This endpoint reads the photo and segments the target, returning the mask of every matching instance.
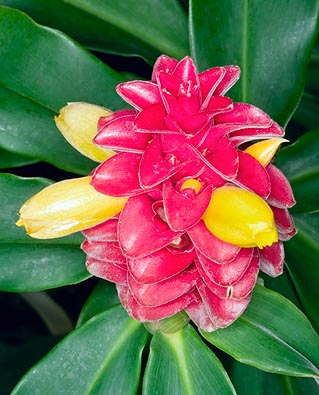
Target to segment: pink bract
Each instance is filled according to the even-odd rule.
[[[288,240],[295,232],[293,221],[287,209],[294,204],[292,190],[284,175],[272,163],[265,167],[241,148],[253,140],[284,136],[284,130],[261,110],[250,104],[232,102],[225,94],[238,80],[241,70],[236,66],[217,67],[198,73],[191,58],[187,57],[180,61],[163,55],[156,61],[151,81],[133,81],[121,84],[117,88],[118,94],[135,109],[121,110],[99,120],[97,134],[93,142],[101,147],[116,150],[116,155],[103,162],[93,173],[92,184],[97,191],[109,195],[129,198],[120,215],[83,232],[86,238],[82,246],[87,255],[87,268],[94,275],[116,283],[121,302],[130,315],[140,321],[161,320],[184,309],[199,328],[209,331],[228,326],[242,314],[248,304],[260,269],[272,277],[282,273],[284,256],[282,240]],[[206,210],[213,190],[224,185],[232,185],[252,191],[266,201],[273,211],[280,240],[268,248],[242,248],[219,239],[208,230],[201,218]],[[199,190],[185,186],[185,180],[198,180]]]

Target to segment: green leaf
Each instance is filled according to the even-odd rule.
[[[230,377],[238,395],[256,394],[261,395],[311,395],[315,395],[319,394],[319,388],[315,380],[308,378],[292,377],[264,372],[247,365],[235,361],[230,372]]]
[[[35,178],[31,179],[25,179],[7,174],[0,174],[0,193],[4,210],[0,210],[0,291],[33,291],[46,289],[79,282],[90,276],[85,267],[85,255],[80,249],[79,245],[83,238],[80,234],[58,239],[40,241],[27,236],[23,228],[18,228],[15,224],[18,218],[17,214],[21,205],[28,198],[51,183],[49,180]]]
[[[171,394],[178,395],[190,394],[194,395],[211,394],[222,395],[235,394],[234,389],[222,365],[210,349],[206,346],[202,340],[191,326],[186,326],[181,331],[170,334],[162,334],[160,331],[156,332],[152,339],[150,355],[147,364],[143,382],[143,394],[148,395],[154,393],[155,388],[157,395]]]
[[[316,95],[305,92],[300,101],[291,121],[296,124],[296,128],[306,131],[318,128],[319,122],[319,112],[318,114],[319,101],[318,92]],[[318,73],[319,76],[319,70]]]
[[[144,42],[150,46],[155,48],[162,53],[179,58],[183,57],[189,53],[188,37],[187,18],[186,14],[177,0],[148,0],[140,1],[130,0],[114,2],[113,0],[66,0],[67,3],[86,12],[91,15],[116,27]]]
[[[302,1],[296,0],[270,1],[258,0],[254,1],[242,0],[222,0],[218,1],[192,0],[190,22],[191,52],[200,70],[215,66],[234,64],[241,66],[241,77],[232,91],[231,96],[234,100],[248,102],[260,107],[284,127],[291,116],[302,94],[307,63],[316,35],[319,4],[317,0]]]
[[[77,323],[77,327],[82,325],[91,318],[96,315],[103,312],[113,306],[120,303],[116,289],[114,284],[103,280],[101,280],[92,292],[82,309]]]
[[[35,163],[38,161],[35,159],[31,158],[21,155],[9,152],[0,148],[0,169],[6,169],[23,166]],[[0,134],[0,138],[1,140],[1,136]]]
[[[282,170],[289,180],[293,190],[297,204],[292,210],[294,212],[309,212],[319,210],[319,204],[318,200],[319,192],[319,129],[309,132],[300,137],[295,143],[281,150],[276,161],[276,165]]]
[[[294,214],[294,220],[298,233],[289,241],[285,243],[286,263],[304,309],[311,322],[319,333],[319,318],[318,311],[319,289],[319,248],[318,244],[319,224],[319,212],[314,213]]]
[[[81,174],[87,174],[97,164],[78,153],[64,138],[55,125],[53,112],[5,88],[0,87],[0,146],[5,149],[12,151],[18,154],[29,156],[29,161],[41,160],[52,164],[62,169]],[[51,143],[47,144],[48,140]]]
[[[63,169],[81,174],[87,174],[96,164],[81,155],[66,142],[55,127],[53,117],[67,102],[78,101],[84,101],[106,106],[112,109],[120,108],[123,104],[122,100],[115,92],[115,85],[122,81],[122,77],[93,56],[63,34],[51,29],[39,26],[23,13],[6,7],[0,7],[0,52],[1,62],[0,85],[0,147],[20,154],[47,161]]]
[[[64,0],[47,0],[44,5],[43,0],[0,0],[0,4],[19,9],[29,15],[39,23],[61,30],[75,39],[83,45],[93,50],[123,55],[139,55],[152,65],[156,58],[162,53],[162,49],[154,47],[152,43],[147,43],[152,39],[151,35],[145,42],[145,37],[139,38],[134,34],[130,33],[127,26],[120,27],[115,25],[108,21],[108,14],[106,19],[82,10],[70,4],[65,4]],[[177,18],[180,32],[184,38],[183,43],[175,39],[175,31],[171,28],[177,24],[169,25],[172,36],[172,45],[180,45],[184,50],[185,54],[188,53],[187,32],[187,20],[183,12],[175,1],[171,1],[170,7],[166,8],[165,12],[171,14],[171,19]],[[153,12],[146,18],[150,22],[150,18],[157,19],[157,12]],[[138,24],[144,22],[141,17],[132,23]],[[163,4],[158,2],[158,6],[164,10]],[[181,51],[180,49],[177,55],[173,51],[172,55],[178,56]],[[113,3],[113,9],[117,3]]]
[[[140,323],[128,317],[122,307],[118,306],[94,317],[84,325],[72,332],[63,340],[43,359],[24,376],[13,391],[11,395],[30,395],[45,394],[49,395],[64,394],[72,395],[87,394],[105,394],[128,395],[136,393],[139,382],[139,377],[141,366],[141,356],[148,334]]]
[[[269,372],[306,377],[319,377],[319,355],[317,351],[319,346],[319,338],[304,315],[289,301],[281,295],[256,285],[253,297],[246,311],[240,318],[227,328],[208,333],[201,331],[202,335],[210,342],[239,361]]]

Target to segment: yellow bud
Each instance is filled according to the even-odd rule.
[[[70,103],[61,109],[59,116],[55,118],[56,125],[67,141],[76,149],[81,153],[95,161],[102,162],[114,154],[113,150],[106,150],[96,146],[92,141],[97,133],[97,123],[100,117],[110,115],[111,111],[103,107],[91,104],[80,102],[73,103]]]
[[[194,179],[191,178],[184,181],[181,187],[181,191],[182,190],[189,188],[192,189],[197,193],[199,192],[201,188],[201,184],[198,180]]]
[[[245,151],[247,153],[254,157],[256,159],[265,167],[268,165],[274,156],[281,143],[289,141],[283,138],[271,138],[273,139],[269,139],[258,142],[248,147]]]
[[[119,213],[122,209],[128,198],[118,198],[105,195],[98,192],[90,185],[91,176],[62,181],[49,186],[44,189],[32,197],[24,203],[20,210],[20,218],[16,224],[18,226],[24,226],[28,234],[32,237],[40,239],[47,239],[61,237],[96,225]]]
[[[273,212],[264,200],[257,195],[249,191],[233,186],[224,186],[213,191],[210,203],[203,217],[206,227],[218,238],[229,243],[245,248],[259,247],[260,248],[271,245],[278,240],[278,236],[274,220]]]

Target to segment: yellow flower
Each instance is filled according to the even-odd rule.
[[[49,186],[44,189],[24,203],[20,210],[20,218],[17,223],[18,226],[24,226],[28,234],[32,237],[40,239],[47,239],[61,237],[96,225],[119,213],[122,209],[128,198],[118,198],[105,195],[98,192],[90,185],[91,176],[80,178],[62,181]]]
[[[59,116],[55,117],[56,125],[68,142],[82,154],[97,162],[101,162],[114,154],[113,150],[108,150],[102,149],[94,145],[92,141],[97,132],[97,122],[100,117],[110,115],[112,112],[106,108],[87,103],[79,102],[71,103],[61,109]]]
[[[216,236],[222,240],[235,245],[246,248],[251,248],[257,246],[260,248],[270,245],[278,240],[278,236],[272,210],[264,200],[257,195],[244,189],[233,186],[224,186],[213,191],[210,203],[203,217],[206,227]]]

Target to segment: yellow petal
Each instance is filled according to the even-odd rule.
[[[20,218],[16,226],[24,226],[28,234],[32,237],[40,239],[47,239],[61,237],[96,225],[119,213],[122,209],[128,198],[118,198],[105,195],[98,192],[90,185],[91,176],[62,181],[49,186],[38,193],[25,202],[20,211]]]
[[[265,201],[257,195],[244,189],[233,186],[224,186],[213,191],[212,197],[209,205],[203,217],[206,226],[215,236],[224,241],[246,248],[257,247],[261,248],[271,245],[278,240],[278,236],[272,211]]]
[[[273,139],[269,139],[258,142],[248,147],[245,151],[247,153],[254,157],[256,159],[265,167],[268,165],[274,156],[281,143],[289,141],[283,138],[271,138]]]
[[[111,150],[105,150],[93,144],[92,140],[97,133],[97,123],[100,117],[110,115],[111,111],[103,107],[91,104],[80,102],[76,102],[74,103],[70,103],[61,109],[58,117],[55,117],[55,121],[58,128],[68,142],[81,153],[95,161],[101,162],[108,158],[115,153]]]

